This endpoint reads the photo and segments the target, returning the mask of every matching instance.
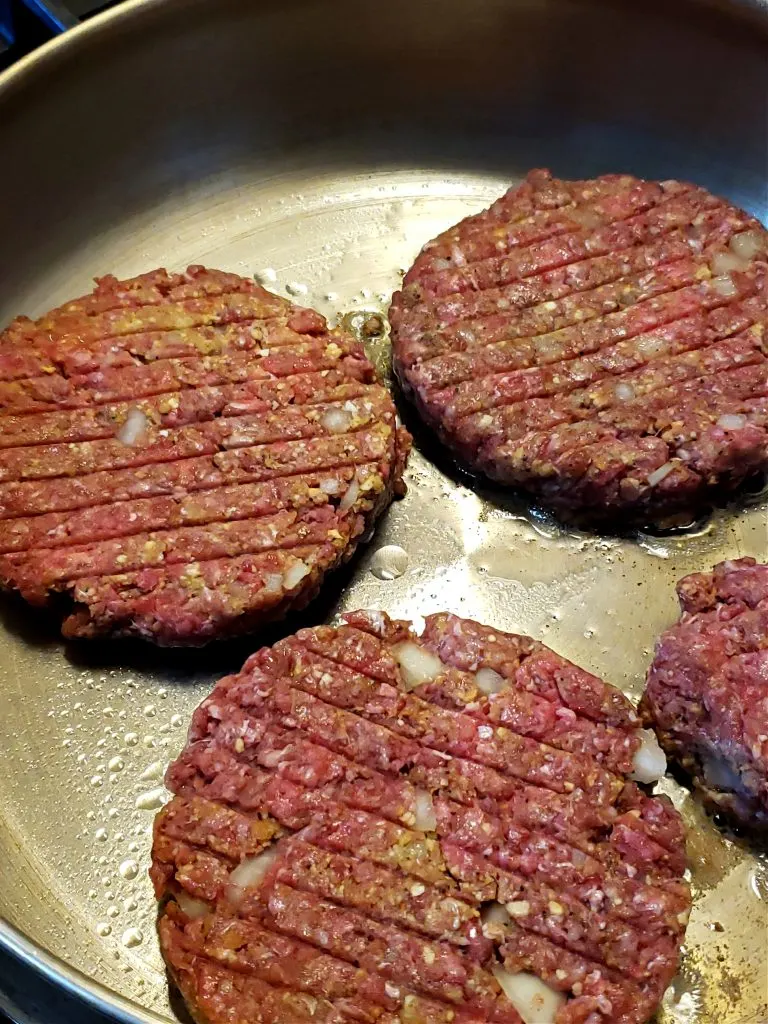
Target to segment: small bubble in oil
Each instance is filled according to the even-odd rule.
[[[285,290],[289,295],[294,296],[306,295],[308,293],[308,289],[306,285],[300,282],[293,281],[286,284]]]
[[[107,908],[107,916],[113,919],[119,916],[120,912],[118,906],[113,905]]]
[[[153,703],[145,706],[143,710],[143,714],[147,717],[154,717],[156,714],[156,709]]]
[[[108,766],[109,770],[114,773],[121,771],[124,767],[124,761],[119,757],[114,757],[109,761]]]
[[[105,842],[108,837],[108,831],[104,828],[98,828],[94,834],[95,839],[99,842]]]
[[[112,931],[111,925],[105,922],[101,922],[96,925],[95,932],[101,937],[106,937],[110,935]]]
[[[371,560],[370,571],[376,578],[387,581],[397,579],[405,573],[408,565],[408,554],[403,548],[397,545],[386,545],[375,552]]]
[[[122,877],[127,880],[132,880],[136,878],[139,872],[139,866],[135,860],[131,859],[127,859],[120,864],[118,870]]]
[[[144,936],[140,929],[134,928],[129,928],[122,934],[122,944],[128,948],[134,948],[140,945],[143,941]]]
[[[123,905],[126,912],[132,912],[138,910],[138,901],[134,898],[130,898],[125,900]]]
[[[135,746],[139,741],[139,736],[134,732],[127,732],[124,737],[124,742],[129,746]]]

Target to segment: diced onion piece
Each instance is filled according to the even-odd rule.
[[[566,996],[548,985],[535,975],[527,972],[512,973],[499,965],[491,970],[507,998],[512,1004],[526,1024],[554,1024],[557,1013],[566,1002]]]
[[[667,762],[666,757],[653,731],[644,729],[640,731],[641,744],[633,758],[633,771],[630,777],[635,781],[647,784],[654,783],[663,777],[667,768]]]
[[[181,890],[173,896],[176,902],[185,915],[192,920],[200,918],[210,912],[211,908],[209,904],[203,900],[195,899],[183,890]]]
[[[287,569],[282,578],[285,589],[289,591],[296,587],[306,575],[310,573],[310,568],[302,561],[298,561]]]
[[[711,269],[715,275],[727,275],[734,271],[742,271],[749,265],[732,252],[718,252],[713,257],[711,263]]]
[[[265,767],[272,768],[276,767],[284,758],[287,753],[291,750],[291,746],[289,745],[279,749],[268,751],[260,755],[260,761]]]
[[[738,293],[738,289],[729,274],[725,274],[712,278],[710,283],[712,288],[722,296],[728,298],[735,297]]]
[[[332,433],[340,434],[345,432],[349,427],[352,421],[352,415],[344,409],[332,408],[325,412],[321,419],[322,426]]]
[[[278,573],[270,573],[265,575],[264,580],[264,592],[271,594],[277,594],[283,591],[283,575]]]
[[[467,261],[465,256],[458,244],[454,243],[451,246],[451,256],[453,263],[456,267],[462,267],[466,265]]]
[[[394,647],[392,652],[401,669],[405,689],[410,690],[434,679],[444,672],[445,667],[437,656],[412,641],[405,641]]]
[[[146,432],[149,424],[148,418],[140,409],[133,407],[128,412],[125,420],[116,434],[117,440],[126,445],[132,445],[139,441]]]
[[[278,850],[276,844],[256,856],[244,859],[232,872],[229,877],[229,889],[228,894],[231,901],[236,903],[240,901],[246,889],[257,887],[262,881],[278,856]]]
[[[335,478],[326,478],[320,482],[320,489],[329,495],[333,495],[337,493],[340,487],[340,481]]]
[[[667,342],[664,339],[654,335],[650,335],[637,340],[637,348],[643,356],[654,356],[665,350]]]
[[[353,506],[359,495],[359,483],[356,477],[351,481],[347,490],[339,503],[339,509],[341,512],[345,512]]]
[[[434,806],[431,794],[427,791],[419,788],[416,792],[415,803],[415,828],[420,831],[427,832],[435,831],[437,826]]]
[[[488,938],[502,938],[505,933],[506,926],[510,924],[510,916],[503,904],[496,901],[491,901],[483,906],[481,910],[481,918],[483,934]]]
[[[748,262],[760,253],[768,250],[768,240],[763,232],[756,230],[749,230],[733,236],[730,240],[729,245],[731,249],[739,258]]]
[[[672,461],[668,461],[649,474],[647,478],[647,481],[650,486],[655,486],[666,478],[675,468],[675,463]]]
[[[506,688],[508,684],[507,680],[493,669],[487,668],[482,668],[476,673],[475,677],[478,688],[487,695],[495,694]]]
[[[743,428],[747,422],[747,417],[743,414],[722,414],[716,422],[716,425],[727,430],[738,430]]]
[[[621,401],[629,401],[635,397],[635,390],[631,385],[625,382],[619,382],[615,388],[616,397]]]
[[[475,331],[471,328],[465,326],[461,326],[456,329],[456,336],[462,341],[469,345],[474,345],[477,341],[477,336]]]
[[[450,269],[452,265],[450,261],[441,257],[435,257],[432,262],[432,268],[434,272]]]

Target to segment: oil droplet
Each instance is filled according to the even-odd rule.
[[[124,737],[124,742],[129,746],[135,746],[139,741],[139,736],[134,732],[127,732]]]
[[[139,871],[139,867],[136,861],[131,859],[127,859],[120,864],[118,870],[120,874],[124,879],[129,880],[135,879],[137,876]]]
[[[135,801],[135,807],[140,810],[155,810],[160,808],[165,802],[167,798],[167,793],[164,787],[160,787],[141,794]]]
[[[143,942],[143,933],[138,928],[129,928],[123,933],[122,940],[123,945],[129,948],[133,948],[139,945]]]
[[[101,937],[106,937],[110,935],[112,931],[111,925],[105,922],[100,922],[102,923],[97,924],[95,930],[97,934]]]
[[[115,773],[121,771],[124,767],[124,761],[119,757],[114,757],[109,761],[108,766],[109,770]]]
[[[144,707],[143,712],[146,717],[154,717],[156,714],[156,709],[154,705],[150,704]]]
[[[383,580],[395,580],[404,574],[408,565],[408,555],[402,547],[395,545],[386,545],[376,551],[372,557],[370,571],[377,578]]]
[[[108,831],[104,828],[98,828],[94,834],[95,838],[98,842],[105,842],[108,837]]]
[[[138,909],[138,901],[134,898],[129,898],[124,901],[124,908],[126,912],[132,912]]]
[[[285,289],[288,294],[292,296],[306,295],[308,293],[308,289],[306,285],[302,283],[293,281],[286,284]]]
[[[103,783],[102,777],[99,775],[93,775],[90,780],[90,784],[95,787],[100,787]]]
[[[183,717],[178,714],[173,714],[170,719],[170,724],[175,727],[181,726],[183,723]]]
[[[118,917],[120,912],[117,906],[111,905],[107,910],[107,914],[110,918],[114,919],[114,918]]]
[[[263,286],[274,284],[277,280],[277,273],[273,268],[268,267],[254,273],[254,280]]]

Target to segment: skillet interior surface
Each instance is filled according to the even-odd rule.
[[[284,0],[279,4],[226,0],[134,0],[26,60],[0,80],[0,323],[21,312],[33,315],[88,289],[92,276],[200,262],[260,278],[269,287],[357,325],[361,310],[382,310],[422,243],[458,219],[483,207],[532,166],[548,166],[565,178],[621,170],[656,178],[691,178],[767,219],[766,128],[768,9],[762,4],[606,3],[571,0],[390,1],[386,5],[347,0]],[[146,873],[152,817],[164,798],[162,770],[180,748],[191,712],[218,676],[238,666],[255,646],[299,626],[297,618],[263,636],[188,654],[123,643],[68,646],[59,639],[56,620],[5,600],[0,607],[0,940],[124,1021],[174,1020],[154,933],[155,905]],[[768,557],[765,492],[756,491],[672,535],[596,536],[564,528],[515,497],[465,480],[424,434],[418,433],[406,498],[391,509],[366,551],[302,617],[301,625],[362,605],[409,618],[444,608],[538,638],[637,697],[657,634],[676,617],[675,580],[728,556]],[[744,843],[719,832],[678,784],[662,783],[687,819],[695,904],[681,973],[658,1018],[666,1024],[753,1024],[766,1020],[768,878],[763,860]],[[371,344],[380,365],[387,366],[385,337]]]

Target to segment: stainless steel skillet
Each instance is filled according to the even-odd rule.
[[[763,3],[613,3],[582,0],[390,0],[385,5],[359,0],[133,0],[31,55],[0,80],[0,322],[19,312],[34,314],[88,288],[92,275],[198,262],[260,275],[264,282],[333,314],[384,308],[401,272],[426,238],[486,203],[532,165],[548,165],[565,177],[622,169],[653,177],[691,177],[768,219],[768,7]],[[162,798],[161,769],[181,744],[189,714],[215,678],[241,661],[256,639],[188,656],[126,646],[67,647],[59,641],[54,624],[5,601],[0,612],[0,942],[124,1022],[173,1020],[153,931],[154,903],[145,874],[152,814]],[[674,580],[730,554],[768,557],[765,495],[717,512],[675,536],[601,538],[568,532],[497,493],[468,488],[424,437],[411,463],[409,496],[392,510],[353,572],[306,614],[311,621],[353,606],[379,606],[406,616],[445,607],[536,636],[637,696],[656,634],[675,616]],[[665,783],[690,823],[690,854],[697,899],[683,970],[661,1016],[667,1024],[755,1024],[768,1019],[768,888],[765,865],[752,850],[719,834],[680,788]]]

